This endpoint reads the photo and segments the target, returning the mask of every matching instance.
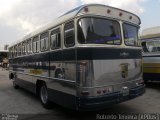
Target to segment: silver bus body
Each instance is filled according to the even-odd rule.
[[[128,37],[124,41],[125,36],[123,27],[129,28],[130,27],[138,32],[140,20],[136,15],[119,9],[107,6],[94,4],[81,6],[65,14],[50,24],[24,37],[22,41],[15,44],[10,47],[11,54],[10,55],[10,78],[14,80],[14,83],[31,91],[37,93],[40,82],[45,82],[47,89],[49,100],[66,107],[79,110],[89,110],[106,108],[107,106],[129,100],[142,95],[145,91],[142,76],[142,63],[141,47],[139,47],[138,37],[136,36],[137,40],[131,39],[131,45]],[[113,37],[111,35],[104,38],[103,34],[112,34],[110,33],[101,32],[105,28],[98,28],[102,26],[102,21],[108,27],[113,25],[115,29],[118,25],[119,30],[115,31]],[[23,50],[23,43],[28,40],[31,40],[31,46],[32,50],[22,55],[26,50]],[[44,39],[50,41],[45,45],[49,48],[43,51],[42,44],[43,40],[46,31],[49,37]],[[58,38],[57,36],[61,37],[60,48],[54,47],[60,43],[55,43],[51,43],[52,39]],[[37,52],[33,52],[34,44],[39,45],[41,49]],[[70,35],[74,31],[74,40],[73,42]],[[40,40],[36,43],[35,43],[37,35]],[[70,37],[70,40],[64,41],[68,38]],[[105,39],[110,39],[109,41],[105,41]],[[51,49],[51,44],[52,46],[55,49]],[[16,53],[20,48],[20,52]],[[90,35],[85,34],[94,33]],[[111,27],[110,31],[112,31]]]

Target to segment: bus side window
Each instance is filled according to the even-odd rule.
[[[74,26],[74,22],[68,22],[70,23],[66,23],[64,27],[64,38],[65,46],[67,47],[71,47],[75,45],[75,35]]]
[[[17,57],[18,53],[17,47],[18,47],[16,44],[15,49],[15,57]]]
[[[45,51],[48,50],[48,32],[41,34],[40,41],[41,51]]]
[[[32,52],[31,40],[30,38],[27,42],[27,49],[26,52],[27,50],[27,54],[31,54]]]
[[[14,50],[14,47],[12,47],[10,53],[11,51],[10,55],[11,53],[11,58],[14,58],[14,52],[13,54]]]
[[[157,47],[157,51],[160,51],[160,47]]]
[[[55,29],[57,30],[53,30],[51,33],[50,39],[51,41],[50,40],[51,44],[51,48],[52,50],[57,49],[59,49],[61,46],[61,40],[60,29]]]
[[[21,46],[22,48],[21,44],[21,42],[18,46],[18,56],[21,56]]]
[[[13,48],[13,58],[17,57],[15,55],[15,45]]]
[[[26,55],[26,42],[23,42],[22,45],[22,54],[25,55]]]
[[[39,37],[37,36],[33,38],[33,43],[32,44],[33,48],[32,48],[34,53],[38,53],[39,51]]]

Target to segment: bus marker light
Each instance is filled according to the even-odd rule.
[[[139,83],[136,82],[136,86],[139,86]]]
[[[103,93],[106,93],[107,91],[108,90],[103,90]]]
[[[120,12],[119,15],[120,17],[124,14]]]
[[[82,90],[81,95],[86,96],[90,95],[89,94],[89,92],[87,91],[83,91]]]
[[[97,94],[101,94],[101,90],[99,90],[98,89]]]
[[[88,7],[85,7],[84,9],[84,13],[85,11],[86,13],[89,12],[89,11]]]
[[[111,11],[109,8],[107,11],[108,14],[112,12]]]
[[[108,92],[112,92],[112,88],[108,88],[107,90]]]
[[[130,16],[129,18],[131,21],[132,17],[132,16]]]

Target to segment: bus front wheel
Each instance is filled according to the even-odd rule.
[[[45,84],[46,83],[42,83],[40,87],[40,99],[42,104],[44,108],[50,109],[51,107],[51,103],[48,98],[48,93],[47,88]]]

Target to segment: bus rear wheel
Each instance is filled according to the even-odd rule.
[[[41,102],[44,108],[49,109],[51,108],[51,103],[48,98],[48,93],[47,88],[45,84],[46,83],[42,83],[40,87],[40,94],[39,92]]]

